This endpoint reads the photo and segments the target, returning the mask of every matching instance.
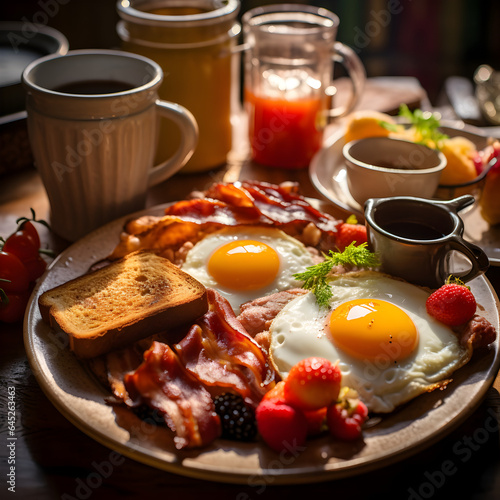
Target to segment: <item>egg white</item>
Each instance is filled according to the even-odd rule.
[[[356,390],[370,411],[384,413],[393,411],[396,407],[423,393],[440,386],[452,373],[470,359],[471,351],[461,346],[457,337],[450,329],[427,314],[424,304],[429,294],[426,290],[376,272],[367,271],[338,277],[330,283],[333,293],[331,309],[319,307],[313,293],[300,296],[287,304],[272,322],[270,329],[271,340],[270,353],[273,364],[284,379],[292,366],[302,359],[312,356],[323,357],[338,363],[342,374],[342,384]],[[344,302],[362,298],[382,299],[399,307],[408,314],[416,326],[419,336],[418,346],[409,356],[396,363],[383,354],[372,361],[359,359],[341,351],[330,340],[328,333],[330,312]]]
[[[234,311],[237,315],[241,304],[272,293],[302,286],[301,282],[293,278],[293,274],[301,272],[307,267],[314,264],[311,254],[301,242],[278,229],[274,228],[250,226],[240,226],[238,227],[228,227],[210,234],[196,244],[188,253],[185,261],[182,266],[183,270],[191,275],[207,287],[216,289],[224,297],[229,301]],[[279,257],[279,269],[276,278],[269,285],[256,290],[231,290],[220,285],[207,270],[208,262],[210,257],[218,248],[232,241],[245,239],[259,241],[268,245],[276,251]]]

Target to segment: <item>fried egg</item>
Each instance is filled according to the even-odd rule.
[[[342,384],[356,390],[371,412],[389,413],[398,406],[425,392],[430,391],[445,384],[453,372],[470,360],[472,350],[462,346],[453,331],[427,314],[425,304],[429,293],[424,289],[373,271],[365,271],[339,276],[330,282],[333,295],[330,301],[330,308],[320,308],[313,293],[302,295],[288,303],[273,320],[270,329],[271,340],[270,353],[273,364],[284,379],[292,366],[306,357],[319,356],[338,363],[342,374]]]
[[[240,305],[251,300],[280,291],[301,286],[301,283],[293,278],[293,274],[300,272],[305,268],[314,264],[311,254],[301,242],[277,228],[253,227],[228,227],[210,234],[196,244],[188,253],[182,269],[191,275],[207,287],[217,289],[230,303],[237,315]]]

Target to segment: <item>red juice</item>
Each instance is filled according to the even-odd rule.
[[[313,156],[321,148],[325,118],[322,112],[324,105],[320,97],[307,97],[294,100],[288,100],[281,98],[259,97],[247,90],[245,94],[245,98],[249,121],[249,134],[252,156],[255,161],[264,165],[286,168],[303,168],[308,166]]]

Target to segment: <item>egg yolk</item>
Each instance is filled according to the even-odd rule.
[[[418,344],[418,331],[408,314],[398,307],[386,301],[377,299],[359,299],[346,302],[337,307],[332,313],[330,319],[330,333],[334,344],[345,352],[359,359],[374,360],[389,360],[397,362],[411,354]]]
[[[217,249],[210,257],[208,264],[208,271],[219,285],[235,290],[256,290],[264,287],[272,283],[278,274],[280,261],[278,254],[273,248],[263,242],[251,240],[238,240],[226,244]]]

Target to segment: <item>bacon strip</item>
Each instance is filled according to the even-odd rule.
[[[236,317],[228,301],[213,289],[208,289],[209,310],[178,344],[174,348],[187,370],[203,384],[209,387],[220,387],[229,388],[242,396],[249,405],[256,407],[264,394],[274,385],[275,372],[269,365],[266,355],[259,345],[250,337]]]
[[[126,374],[136,369],[141,364],[142,358],[139,352],[133,346],[128,348],[110,352],[105,356],[106,362],[108,382],[113,393],[117,398],[123,401],[127,401],[129,397],[124,382],[124,378]]]
[[[240,203],[232,204],[222,200],[204,198],[180,201],[172,205],[165,210],[165,215],[170,216],[175,216],[189,222],[202,223],[208,223],[224,225],[249,224],[271,224],[270,220],[262,214],[254,204],[249,205]]]
[[[109,258],[113,260],[133,251],[145,248],[154,249],[169,258],[169,252],[176,252],[182,244],[188,241],[195,243],[207,234],[225,226],[251,225],[256,226],[271,226],[279,228],[300,240],[308,226],[314,225],[320,233],[321,238],[315,246],[320,250],[334,248],[338,225],[343,222],[317,210],[302,196],[298,193],[298,185],[291,183],[276,185],[263,182],[245,181],[232,184],[228,183],[216,183],[200,194],[200,197],[176,202],[165,209],[165,216],[161,218],[143,218],[129,222],[121,236],[121,240]],[[311,242],[302,241],[307,244]]]
[[[131,221],[126,225],[125,230],[120,236],[120,241],[108,258],[114,260],[122,257],[136,250],[145,249],[155,250],[160,254],[171,249],[176,250],[187,241],[196,241],[204,235],[203,229],[199,223],[185,221],[177,217],[166,216],[156,219],[156,222],[149,224],[142,224],[140,220]]]
[[[184,220],[191,221],[215,222],[227,225],[245,224],[283,226],[294,224],[306,225],[312,222],[323,231],[330,232],[336,232],[336,226],[342,222],[335,219],[328,214],[323,213],[314,208],[305,198],[298,193],[298,185],[290,183],[283,185],[277,185],[264,182],[250,181],[243,181],[233,184],[215,183],[204,192],[205,199],[200,199],[178,202],[166,209],[166,214],[178,216]]]
[[[170,429],[175,432],[174,442],[177,449],[192,448],[206,446],[219,436],[221,431],[220,420],[215,410],[211,395],[203,386],[187,372],[173,350],[165,344],[155,341],[149,350],[144,353],[144,362],[133,372],[127,373],[124,378],[124,383],[131,400],[128,405],[136,406],[140,404],[145,404],[161,413]]]
[[[304,223],[312,222],[320,229],[327,232],[336,232],[336,226],[342,222],[335,219],[328,214],[323,213],[316,209],[302,196],[298,194],[298,185],[294,184],[281,185],[279,186],[263,182],[249,181],[243,181],[242,186],[252,197],[256,206],[260,211],[264,215],[275,223],[287,224],[296,221],[300,221]]]

